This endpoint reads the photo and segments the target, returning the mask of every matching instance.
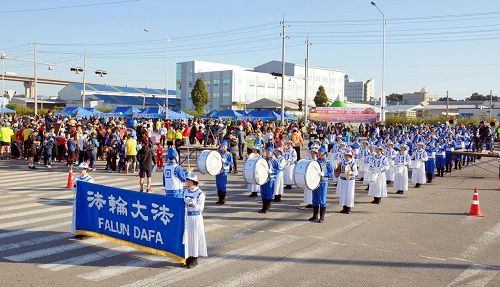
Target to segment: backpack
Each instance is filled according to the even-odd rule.
[[[93,139],[88,139],[86,142],[85,146],[84,146],[87,151],[90,152],[94,150],[95,148],[96,147],[94,142]]]

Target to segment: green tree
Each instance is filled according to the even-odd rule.
[[[8,104],[6,107],[16,111],[16,114],[21,115],[23,115],[34,114],[34,110],[25,106],[21,104]]]
[[[327,105],[328,101],[329,100],[324,88],[322,85],[320,85],[317,92],[316,91],[316,95],[314,98],[315,105],[318,107],[324,107]]]
[[[402,100],[402,96],[401,94],[393,93],[389,95],[386,98],[387,102],[401,102]]]
[[[204,110],[205,105],[207,104],[209,100],[208,95],[204,81],[200,79],[197,79],[193,89],[191,92],[191,97],[193,105],[194,104],[196,112],[203,112]]]

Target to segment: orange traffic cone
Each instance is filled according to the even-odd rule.
[[[72,189],[73,187],[73,171],[72,166],[70,166],[68,176],[67,184],[66,188],[68,189]]]
[[[477,188],[475,188],[474,191],[472,200],[472,204],[471,204],[469,213],[467,213],[468,216],[472,216],[483,217],[485,216],[481,213],[479,200]]]

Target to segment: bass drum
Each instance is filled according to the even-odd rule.
[[[306,188],[310,190],[314,190],[320,185],[321,179],[321,166],[317,161],[302,159],[295,165],[294,173],[294,177],[296,185],[301,188]]]
[[[223,167],[222,158],[219,152],[211,150],[203,150],[199,155],[197,161],[198,170],[203,174],[206,175],[210,175],[214,176],[217,175],[222,172],[221,171]]]
[[[266,183],[269,179],[269,164],[265,159],[261,158],[251,158],[246,161],[244,167],[243,176],[246,182],[250,184],[261,185]]]

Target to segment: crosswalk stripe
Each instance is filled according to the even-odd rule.
[[[58,271],[66,269],[75,266],[80,266],[88,263],[95,262],[101,260],[119,255],[121,255],[137,250],[133,248],[126,246],[118,246],[113,248],[105,250],[100,251],[95,253],[87,254],[62,260],[57,261],[53,263],[45,264],[41,264],[37,266],[41,268],[48,269],[54,271]]]
[[[166,286],[192,277],[229,264],[249,256],[260,254],[297,240],[297,237],[285,236],[276,237],[263,241],[251,244],[244,247],[229,251],[219,256],[211,257],[203,261],[203,264],[192,270],[176,268],[177,269],[171,269],[156,275],[122,286],[123,287],[145,287]]]
[[[4,201],[0,202],[0,206],[7,205],[15,204],[24,202],[36,200],[35,198],[31,197],[26,197],[20,198],[19,194],[14,196],[17,197],[17,198],[11,201]],[[13,199],[12,197],[11,199]]]
[[[23,209],[34,207],[38,207],[51,206],[51,204],[50,203],[42,204],[44,203],[34,202],[36,203],[32,203],[17,205],[6,207],[1,208],[0,211],[1,212],[14,210]]]
[[[166,261],[166,258],[158,255],[148,254],[140,255],[141,259],[137,259],[129,261],[119,266],[112,266],[100,269],[96,271],[85,273],[77,276],[80,278],[96,282],[111,278],[129,272],[145,267],[151,266],[160,262]]]
[[[88,247],[88,245],[95,245],[100,244],[106,242],[106,239],[94,238],[89,239],[70,243],[49,248],[42,249],[25,253],[4,257],[6,259],[16,262],[23,262],[34,259],[40,258],[74,250]]]
[[[65,232],[61,233],[53,234],[47,236],[37,237],[33,239],[8,244],[0,245],[0,251],[3,251],[13,249],[30,246],[38,244],[43,243],[49,242],[62,239],[65,238],[69,238],[72,234]]]
[[[53,192],[49,193],[45,192],[39,193],[22,194],[18,194],[14,195],[19,198],[16,199],[12,198],[10,199],[15,199],[11,201],[1,202],[0,201],[0,206],[3,205],[9,205],[15,203],[30,201],[37,200],[37,198],[50,196],[48,197],[53,198],[52,196],[63,196],[67,197],[72,198],[74,197],[74,193],[70,193],[66,191],[59,191],[57,192]]]
[[[333,250],[333,247],[339,245],[334,245],[330,243],[321,243],[322,245],[314,247],[309,246],[285,257],[285,260],[281,259],[276,262],[267,265],[256,273],[254,270],[240,274],[231,278],[216,283],[209,287],[228,287],[249,286],[258,285],[262,280],[280,272],[286,269],[293,270],[294,264],[303,260],[324,254]]]
[[[8,194],[4,194],[0,195],[0,200],[8,199],[9,198],[15,197],[18,195]]]
[[[12,237],[17,236],[28,234],[32,232],[41,231],[52,231],[57,228],[71,224],[71,221],[65,221],[59,223],[51,224],[25,229],[18,230],[2,233],[0,233],[0,239],[8,238]]]
[[[41,217],[37,217],[28,219],[24,219],[16,221],[4,223],[0,224],[0,229],[4,229],[12,227],[17,227],[30,224],[41,222],[58,219],[63,218],[71,217],[72,213],[73,212],[68,212],[66,213],[60,213],[58,214]]]
[[[12,213],[1,215],[0,216],[0,220],[7,219],[24,216],[53,212],[61,210],[73,208],[70,206],[55,206],[48,208],[38,209],[27,211],[22,212]]]

